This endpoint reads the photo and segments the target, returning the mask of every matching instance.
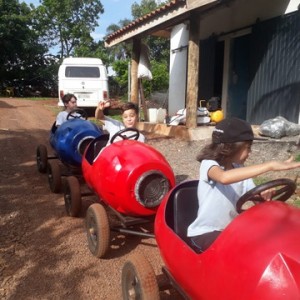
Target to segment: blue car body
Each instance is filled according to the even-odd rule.
[[[103,131],[95,124],[89,121],[81,119],[75,118],[77,119],[71,119],[63,123],[61,126],[57,127],[53,124],[50,135],[50,143],[55,152],[55,153],[62,163],[73,166],[81,166],[82,156],[88,144],[95,138],[103,135]]]

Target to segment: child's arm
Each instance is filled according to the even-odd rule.
[[[98,104],[98,105],[95,111],[95,118],[99,120],[104,122],[105,121],[105,117],[103,111],[105,107],[109,107],[110,105],[111,104],[107,101],[100,101]]]
[[[244,180],[250,178],[252,178],[270,171],[277,171],[288,170],[298,168],[300,168],[300,162],[295,162],[293,156],[291,158],[285,161],[271,161],[260,164],[227,170],[224,170],[218,166],[212,166],[208,172],[209,178],[220,183],[225,184],[230,184]]]

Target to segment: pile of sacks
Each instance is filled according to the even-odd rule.
[[[293,123],[280,116],[278,116],[275,118],[264,121],[260,126],[259,129],[259,133],[260,135],[278,139],[285,136],[295,136],[300,134],[300,125],[298,124]]]

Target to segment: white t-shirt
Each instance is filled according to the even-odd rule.
[[[125,127],[122,122],[119,121],[105,116],[105,122],[104,129],[106,129],[109,133],[109,140],[107,144],[108,146],[110,143],[110,141],[113,136],[118,132],[123,129],[125,129]],[[140,133],[139,136],[138,141],[143,142],[145,142],[145,138],[143,134]],[[115,141],[122,140],[117,138],[116,138]],[[125,132],[124,134],[126,134]]]
[[[56,118],[56,126],[60,126],[61,125],[65,122],[67,121],[67,117],[69,113],[70,112],[68,112],[64,110],[64,111],[59,112]],[[81,117],[81,115],[77,113],[73,113],[73,115],[79,118]],[[73,119],[75,117],[71,116],[70,115],[69,119]]]
[[[215,160],[202,160],[200,167],[200,175],[197,194],[199,206],[197,217],[194,222],[191,223],[188,228],[188,236],[191,237],[214,231],[222,231],[238,214],[236,210],[236,204],[240,197],[246,193],[246,192],[255,187],[255,185],[252,179],[248,179],[236,183],[225,185],[219,183],[211,180],[208,177],[208,171],[213,166],[220,166]],[[243,167],[239,165],[234,165],[235,168]]]
[[[67,111],[62,111],[60,112],[59,112],[56,118],[56,126],[59,126],[65,122],[67,117],[68,113]]]

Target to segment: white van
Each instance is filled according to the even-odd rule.
[[[77,107],[96,107],[99,101],[107,100],[109,99],[108,86],[108,79],[106,67],[103,64],[101,59],[96,58],[74,57],[68,57],[70,58],[65,58],[59,68],[58,75],[58,87],[59,99],[58,106],[63,106],[62,98],[65,94],[70,93],[74,94],[77,98]]]

